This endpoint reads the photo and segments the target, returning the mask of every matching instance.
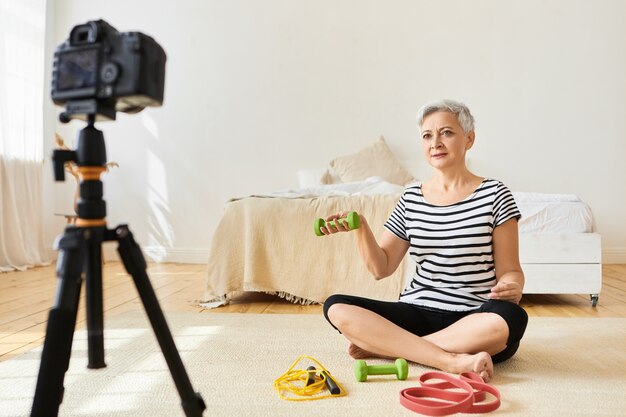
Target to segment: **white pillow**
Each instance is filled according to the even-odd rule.
[[[331,182],[331,174],[338,176],[342,182],[349,182],[362,180],[374,176],[383,178],[385,181],[396,184],[405,185],[416,180],[397,160],[394,156],[386,143],[385,139],[381,136],[378,140],[371,145],[353,154],[336,158],[331,163],[329,172],[325,180],[327,184]]]
[[[307,188],[314,187],[319,185],[326,184],[325,179],[328,174],[328,168],[316,168],[312,169],[304,169],[297,171],[297,176],[299,188]]]

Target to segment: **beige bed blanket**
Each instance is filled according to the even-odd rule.
[[[333,293],[345,293],[386,300],[396,300],[401,290],[403,270],[402,264],[393,275],[377,282],[362,263],[353,234],[349,233],[318,237],[313,232],[313,220],[344,210],[354,210],[365,215],[375,235],[379,236],[387,219],[401,195],[377,194],[379,195],[333,196],[310,198],[265,198],[251,197],[229,202],[214,234],[208,261],[208,276],[203,300],[209,307],[227,303],[230,293],[241,291],[253,291],[274,293],[295,302],[310,303],[321,303]]]

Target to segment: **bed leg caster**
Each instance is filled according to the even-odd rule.
[[[351,210],[345,218],[340,218],[335,221],[327,222],[331,225],[336,227],[336,221],[340,223],[346,222],[351,230],[356,229],[360,227],[360,218],[357,212]],[[320,229],[322,227],[326,227],[326,220],[319,218],[314,221],[314,231],[317,236],[324,236]]]
[[[599,295],[597,294],[590,294],[590,300],[592,307],[596,307],[598,303]]]

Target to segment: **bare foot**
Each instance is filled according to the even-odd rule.
[[[459,354],[455,356],[457,362],[451,367],[450,371],[454,373],[469,372],[473,372],[482,377],[485,382],[489,382],[493,376],[494,369],[491,357],[487,352],[482,352],[473,355],[471,354]]]
[[[396,359],[395,357],[391,357],[378,354],[371,352],[361,348],[353,343],[350,343],[348,350],[349,355],[353,358],[356,359],[378,358],[389,359]]]
[[[355,359],[363,359],[377,357],[377,355],[363,349],[356,345],[352,343],[350,343],[348,350],[348,352],[351,357]]]

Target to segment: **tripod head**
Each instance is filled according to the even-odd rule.
[[[96,114],[87,114],[87,126],[80,131],[78,135],[76,150],[54,150],[52,155],[55,181],[65,181],[65,173],[64,169],[67,162],[75,162],[78,167],[80,180],[79,197],[77,205],[77,211],[78,219],[76,223],[77,227],[106,226],[106,202],[102,199],[103,193],[103,185],[99,176],[106,171],[106,150],[103,132],[95,128]]]

